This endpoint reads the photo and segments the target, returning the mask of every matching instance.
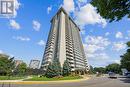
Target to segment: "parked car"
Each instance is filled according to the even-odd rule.
[[[127,72],[126,75],[126,77],[130,78],[130,72]]]
[[[109,72],[108,75],[109,73],[109,78],[113,78],[116,79],[117,77],[115,73],[113,72]]]

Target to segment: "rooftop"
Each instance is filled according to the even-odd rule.
[[[57,12],[54,17],[53,17],[51,21],[52,21],[55,16],[61,12],[61,11],[65,13],[74,24],[79,30],[80,32],[80,28],[79,27],[68,14],[64,8],[62,6]]]

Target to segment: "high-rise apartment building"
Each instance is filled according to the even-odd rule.
[[[31,60],[29,66],[29,68],[34,69],[38,69],[39,68],[40,60]]]
[[[52,61],[56,58],[60,59],[59,60],[62,67],[64,62],[67,59],[69,62],[72,71],[88,71],[88,64],[86,59],[85,54],[79,32],[80,32],[80,30],[78,26],[75,23],[69,16],[65,10],[61,7],[54,17],[52,18],[51,23],[51,27],[48,38],[45,49],[41,66],[42,69],[46,70],[50,62],[54,62]]]

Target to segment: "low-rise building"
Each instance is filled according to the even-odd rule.
[[[22,61],[24,60],[14,60],[15,66],[16,67],[24,62]]]

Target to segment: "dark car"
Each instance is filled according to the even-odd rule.
[[[130,78],[130,72],[127,72],[125,76],[128,78]]]

